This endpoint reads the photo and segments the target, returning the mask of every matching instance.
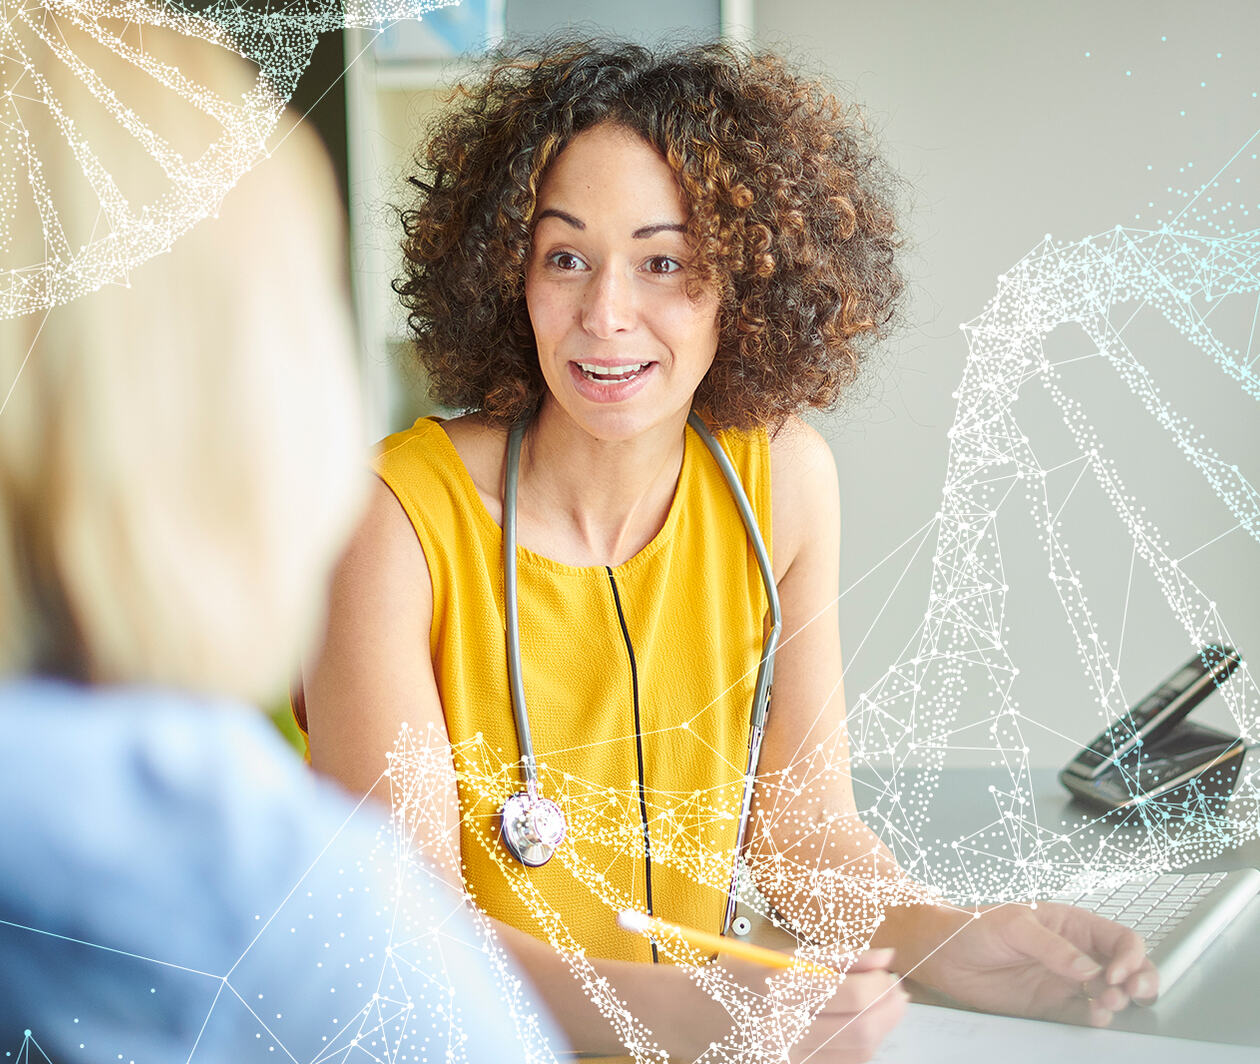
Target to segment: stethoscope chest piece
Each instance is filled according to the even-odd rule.
[[[514,857],[529,867],[539,867],[547,863],[566,835],[565,817],[559,804],[548,798],[523,791],[512,795],[505,801],[500,813],[500,833],[505,846]]]

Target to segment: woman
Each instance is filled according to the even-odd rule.
[[[995,910],[979,922],[941,905],[886,906],[917,894],[857,815],[848,778],[836,605],[839,522],[837,476],[826,444],[797,414],[833,402],[892,313],[903,284],[892,262],[897,240],[878,166],[857,119],[771,57],[747,58],[716,45],[657,57],[637,47],[573,44],[510,56],[459,96],[430,141],[416,207],[405,214],[407,274],[397,285],[436,398],[471,412],[447,422],[426,420],[382,443],[370,510],[337,574],[323,654],[307,674],[312,762],[360,791],[375,786],[400,725],[429,726],[450,742],[460,780],[459,803],[449,794],[447,830],[459,833],[465,882],[534,975],[577,1049],[613,1053],[621,1047],[540,935],[587,957],[670,1054],[693,1057],[724,1035],[730,1017],[709,1013],[685,970],[643,964],[661,959],[656,946],[618,932],[609,914],[628,905],[711,931],[722,926],[767,597],[730,488],[687,420],[693,410],[719,435],[769,545],[783,621],[748,855],[776,909],[810,940],[897,947],[898,968],[971,1004],[1040,1014],[1074,1011],[1102,1024],[1133,995],[1154,994],[1153,974],[1135,935],[1074,909]],[[498,841],[500,805],[521,786],[521,756],[506,673],[501,548],[509,426],[525,424],[516,511],[523,679],[541,791],[566,811],[569,835],[550,864],[524,872]],[[825,1046],[832,1059],[864,1059],[904,1008],[885,953],[872,952],[849,975],[795,1051],[803,1058]]]
[[[274,154],[230,191],[219,212],[117,286],[82,296],[67,305],[0,325],[0,735],[0,1048],[23,1059],[264,1061],[363,1052],[416,1059],[523,1060],[519,1024],[502,1015],[504,992],[460,897],[405,860],[415,882],[400,904],[391,904],[399,869],[368,863],[380,844],[377,822],[336,787],[305,772],[267,719],[247,703],[276,698],[321,614],[329,574],[366,497],[341,227],[332,175],[313,134],[288,122]],[[152,203],[164,177],[133,132],[98,106],[59,51],[29,36],[20,42],[75,140],[33,118],[28,141],[57,200],[56,220],[67,240],[83,239],[102,224],[99,185],[84,178],[81,147],[88,142],[129,194]],[[257,72],[216,46],[149,28],[138,45],[202,93],[195,102],[155,89],[149,65],[106,53],[84,29],[63,22],[55,45],[92,55],[93,68],[133,119],[170,134],[166,147],[197,159],[197,105],[254,90]],[[41,261],[49,212],[32,208],[8,218],[16,261]],[[406,981],[373,948],[388,935],[412,968]]]

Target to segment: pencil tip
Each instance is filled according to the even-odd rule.
[[[638,933],[644,933],[648,928],[650,918],[645,914],[632,910],[623,910],[617,915],[618,923],[625,930]]]

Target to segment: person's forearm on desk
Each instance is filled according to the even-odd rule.
[[[608,981],[616,995],[634,1017],[652,1031],[661,1048],[672,1056],[694,1059],[729,1030],[731,1019],[688,975],[685,969],[676,966],[587,958],[598,977]],[[549,944],[521,930],[496,920],[494,924],[497,935],[521,968],[529,973],[531,983],[575,1050],[589,1054],[624,1055],[627,1051],[612,1023],[603,1014],[566,959]]]
[[[807,940],[834,944],[847,952],[871,946],[896,948],[896,971],[965,1005],[1023,1015],[1075,1019],[1103,1026],[1132,1000],[1154,997],[1158,981],[1136,934],[1085,910],[1054,904],[992,906],[976,912],[948,905],[904,875],[887,849],[853,812],[843,812],[846,784],[838,779],[830,789],[822,782],[839,771],[827,766],[811,778],[809,817],[791,810],[803,786],[776,787],[776,793],[792,798],[759,810],[750,860],[757,883],[776,910]],[[824,796],[830,793],[835,806],[828,807]]]
[[[608,981],[617,999],[671,1058],[693,1060],[730,1036],[735,1022],[726,1009],[698,985],[685,966],[586,958],[597,977]],[[821,1064],[856,1064],[869,1058],[887,1030],[898,1020],[906,1002],[887,970],[888,956],[873,952],[856,963],[845,979],[822,1005],[786,1060]],[[523,971],[528,971],[535,990],[576,1051],[618,1057],[627,1051],[616,1030],[576,976],[568,961],[547,943],[509,925],[494,921],[496,931]],[[724,965],[730,978],[747,986],[747,993],[766,999],[765,969],[744,962]],[[740,1031],[737,1043],[744,1046],[752,1031]],[[768,1009],[801,1007],[765,1001]]]

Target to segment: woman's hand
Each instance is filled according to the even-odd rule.
[[[978,918],[968,913],[951,913],[955,929],[914,971],[914,977],[949,995],[962,1004],[989,1011],[1105,1026],[1132,1001],[1149,1002],[1158,994],[1158,978],[1140,937],[1130,929],[1088,911],[1068,905],[1044,902],[1035,906],[1003,905],[984,910]]]
[[[869,1061],[883,1040],[904,1015],[909,996],[897,975],[890,970],[894,954],[893,949],[877,949],[861,954],[847,972],[843,981],[816,1015],[813,1023],[791,1050],[788,1059],[793,1062],[810,1060],[837,1064]]]
[[[835,987],[819,988],[819,976],[795,969],[767,976],[763,967],[723,957],[721,966],[761,999],[736,1033],[742,1053],[751,1059],[830,1064],[859,1064],[870,1059],[882,1041],[904,1014],[909,997],[890,967],[895,952],[891,949],[876,949],[860,954]]]

